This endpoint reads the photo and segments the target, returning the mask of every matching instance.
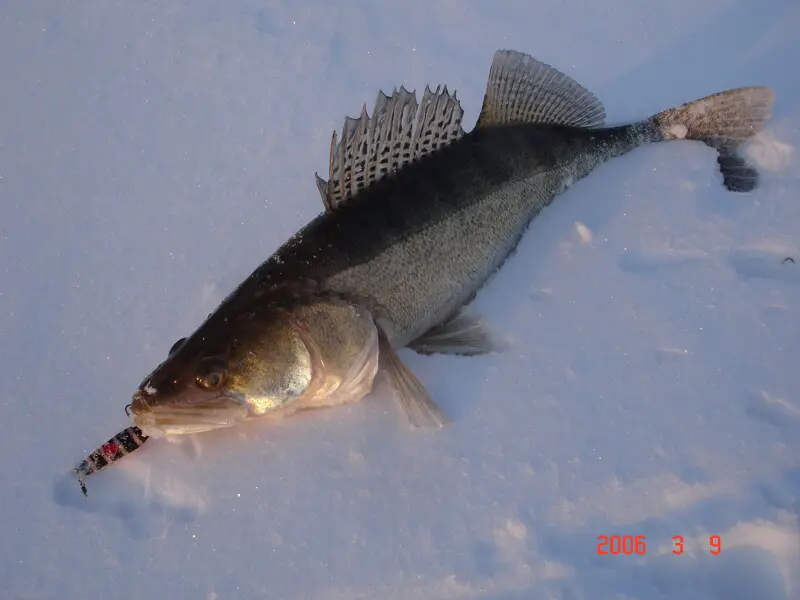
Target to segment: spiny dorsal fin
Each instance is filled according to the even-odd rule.
[[[448,144],[464,135],[461,123],[463,112],[455,93],[451,95],[445,86],[442,91],[438,86],[435,92],[426,87],[421,103],[417,104],[416,95],[403,87],[394,91],[391,97],[379,91],[372,118],[367,113],[365,104],[359,119],[345,118],[340,142],[336,132],[332,136],[329,165],[329,180],[325,181],[317,175],[316,180],[323,202],[328,212],[387,174],[397,171],[405,165]]]
[[[605,118],[604,108],[596,97],[571,78],[552,67],[520,52],[499,49],[495,54],[490,72],[481,113],[476,128],[513,123],[534,123],[571,126],[588,128],[601,126]]]

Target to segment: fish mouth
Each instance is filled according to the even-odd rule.
[[[163,405],[155,406],[147,404],[145,399],[137,395],[131,406],[132,419],[135,425],[139,427],[146,436],[161,437],[167,435],[181,435],[201,432],[231,426],[245,419],[248,414],[247,408],[238,400],[228,397],[220,397],[195,404],[177,405]]]

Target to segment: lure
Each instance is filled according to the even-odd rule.
[[[136,426],[131,426],[119,432],[89,455],[73,470],[75,474],[84,496],[88,496],[84,478],[94,473],[104,469],[111,464],[141,447],[150,437],[145,436],[140,428]]]

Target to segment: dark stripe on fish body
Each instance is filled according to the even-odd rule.
[[[281,247],[229,296],[218,309],[239,313],[256,299],[255,291],[270,284],[305,279],[322,281],[339,272],[370,261],[389,248],[442,221],[477,202],[517,177],[527,177],[536,169],[551,170],[570,158],[575,149],[570,137],[576,137],[590,147],[589,134],[600,136],[602,130],[585,130],[569,127],[534,125],[515,125],[472,131],[450,145],[407,165],[401,170],[377,181],[330,213],[321,213]],[[201,340],[189,338],[190,346]]]
[[[629,126],[592,130],[561,126],[533,125],[513,125],[473,131],[446,147],[404,167],[401,171],[377,181],[331,213],[323,213],[306,226],[257,270],[259,283],[305,277],[320,280],[373,259],[389,247],[407,240],[426,228],[433,226],[476,203],[515,179],[527,178],[534,174],[568,166],[581,155],[591,153],[614,155],[620,146],[636,146],[646,140],[634,140],[634,126]]]
[[[220,306],[220,310],[237,312],[252,304],[257,297],[255,291],[269,284],[306,278],[322,282],[340,272],[371,261],[393,246],[403,243],[423,231],[457,215],[513,181],[568,167],[585,157],[592,167],[576,175],[575,180],[582,179],[598,163],[648,141],[641,124],[593,130],[562,126],[534,125],[514,125],[474,130],[451,144],[406,166],[400,171],[377,181],[330,213],[323,213],[308,224],[264,263]],[[542,190],[542,194],[556,196],[561,190]]]

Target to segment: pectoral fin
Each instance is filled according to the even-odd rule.
[[[429,330],[417,339],[410,343],[408,347],[421,354],[449,354],[467,356],[481,355],[500,350],[501,346],[494,340],[491,331],[488,326],[479,319],[462,309],[451,318]]]
[[[387,338],[383,330],[379,328],[379,366],[388,376],[397,393],[401,407],[412,424],[416,427],[431,427],[440,428],[449,422],[447,418],[438,407],[422,384],[405,364],[401,360]]]

